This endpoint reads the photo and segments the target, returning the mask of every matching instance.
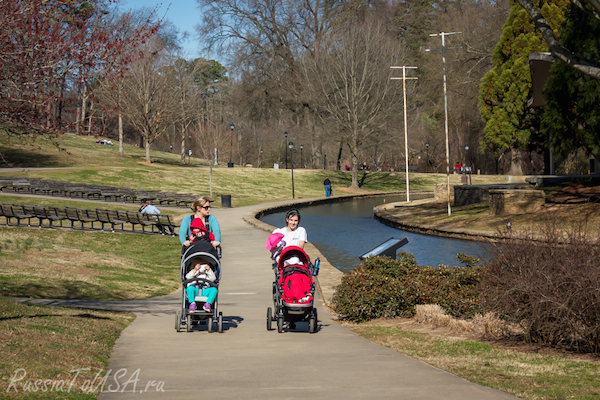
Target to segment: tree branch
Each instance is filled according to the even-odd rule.
[[[554,32],[542,15],[538,8],[534,6],[530,0],[517,0],[520,5],[526,10],[533,20],[537,29],[541,32],[544,39],[550,47],[550,50],[554,56],[563,61],[575,69],[584,73],[596,79],[600,80],[600,68],[599,66],[582,59],[573,53],[559,42]]]

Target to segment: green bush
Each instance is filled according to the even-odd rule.
[[[360,322],[380,317],[413,316],[415,304],[437,304],[444,308],[448,314],[456,316],[471,316],[480,311],[476,287],[478,283],[481,269],[477,267],[419,267],[411,254],[401,253],[396,261],[385,257],[369,257],[356,269],[342,278],[342,283],[337,287],[333,299],[333,308],[344,319]]]

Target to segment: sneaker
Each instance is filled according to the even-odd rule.
[[[196,309],[196,303],[194,302],[190,304],[189,308],[189,312],[194,312]]]
[[[205,303],[203,307],[203,310],[207,312],[211,312],[211,305],[209,303]]]

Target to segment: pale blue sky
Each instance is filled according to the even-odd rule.
[[[164,18],[172,22],[182,34],[186,30],[188,33],[188,40],[182,44],[183,51],[188,54],[188,58],[208,57],[201,52],[199,43],[196,37],[194,26],[200,22],[201,14],[197,6],[196,0],[181,0],[165,1],[143,0],[120,0],[119,7],[124,11],[143,7],[152,8],[158,6],[157,17]]]

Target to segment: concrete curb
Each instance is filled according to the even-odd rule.
[[[396,216],[393,211],[395,208],[417,206],[430,203],[434,203],[437,201],[433,198],[414,201],[410,203],[390,203],[377,206],[374,212],[374,218],[384,224],[394,228],[404,230],[409,232],[441,237],[484,242],[497,241],[501,239],[506,239],[501,233],[497,233],[486,231],[467,229],[455,228],[448,228],[437,225],[417,224],[403,221],[401,217]]]

